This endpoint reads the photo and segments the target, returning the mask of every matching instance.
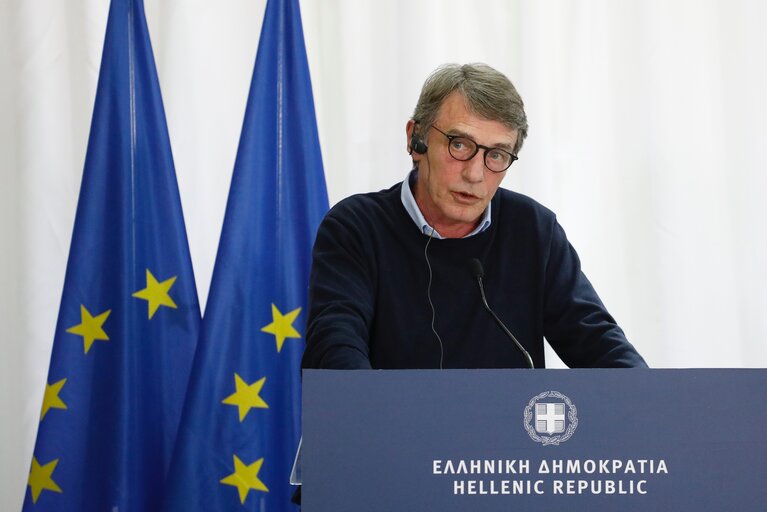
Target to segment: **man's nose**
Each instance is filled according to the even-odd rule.
[[[469,160],[464,162],[464,166],[462,175],[465,180],[472,183],[478,183],[484,181],[485,166],[483,156],[481,151],[479,151]]]

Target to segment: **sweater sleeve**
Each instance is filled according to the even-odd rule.
[[[624,333],[606,309],[593,287],[581,270],[580,261],[575,250],[568,241],[562,227],[554,219],[545,273],[544,335],[562,360],[570,367],[647,367],[646,362],[626,338]]]
[[[328,214],[319,227],[312,255],[312,266],[309,291],[309,313],[307,323],[306,348],[302,362],[302,368],[349,369],[370,369],[368,338],[374,313],[375,299],[374,287],[375,271],[372,258],[366,253],[351,211],[336,210]]]

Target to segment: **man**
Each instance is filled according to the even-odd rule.
[[[524,352],[528,352],[536,368],[544,368],[543,336],[570,367],[643,367],[647,364],[627,340],[580,269],[579,259],[552,212],[526,196],[499,188],[527,135],[527,122],[522,101],[511,82],[501,73],[483,64],[439,67],[425,82],[412,119],[406,125],[408,149],[415,165],[407,179],[385,191],[351,196],[331,209],[319,228],[313,254],[304,367],[346,369],[393,368],[510,368],[530,366]],[[490,305],[519,341],[521,348],[508,336],[482,304],[481,280]]]

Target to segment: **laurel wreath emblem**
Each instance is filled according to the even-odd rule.
[[[523,424],[530,437],[535,441],[540,443],[544,446],[553,445],[557,446],[570,438],[578,426],[577,409],[568,397],[557,391],[546,391],[532,398],[524,410],[524,417]],[[550,397],[556,398],[564,401],[567,406],[568,410],[567,416],[569,421],[568,427],[564,433],[553,436],[539,435],[532,426],[533,408],[537,401]]]

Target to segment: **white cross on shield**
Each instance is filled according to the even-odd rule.
[[[545,433],[549,435],[561,433],[565,431],[565,403],[535,403],[535,419],[536,431],[540,433]]]

